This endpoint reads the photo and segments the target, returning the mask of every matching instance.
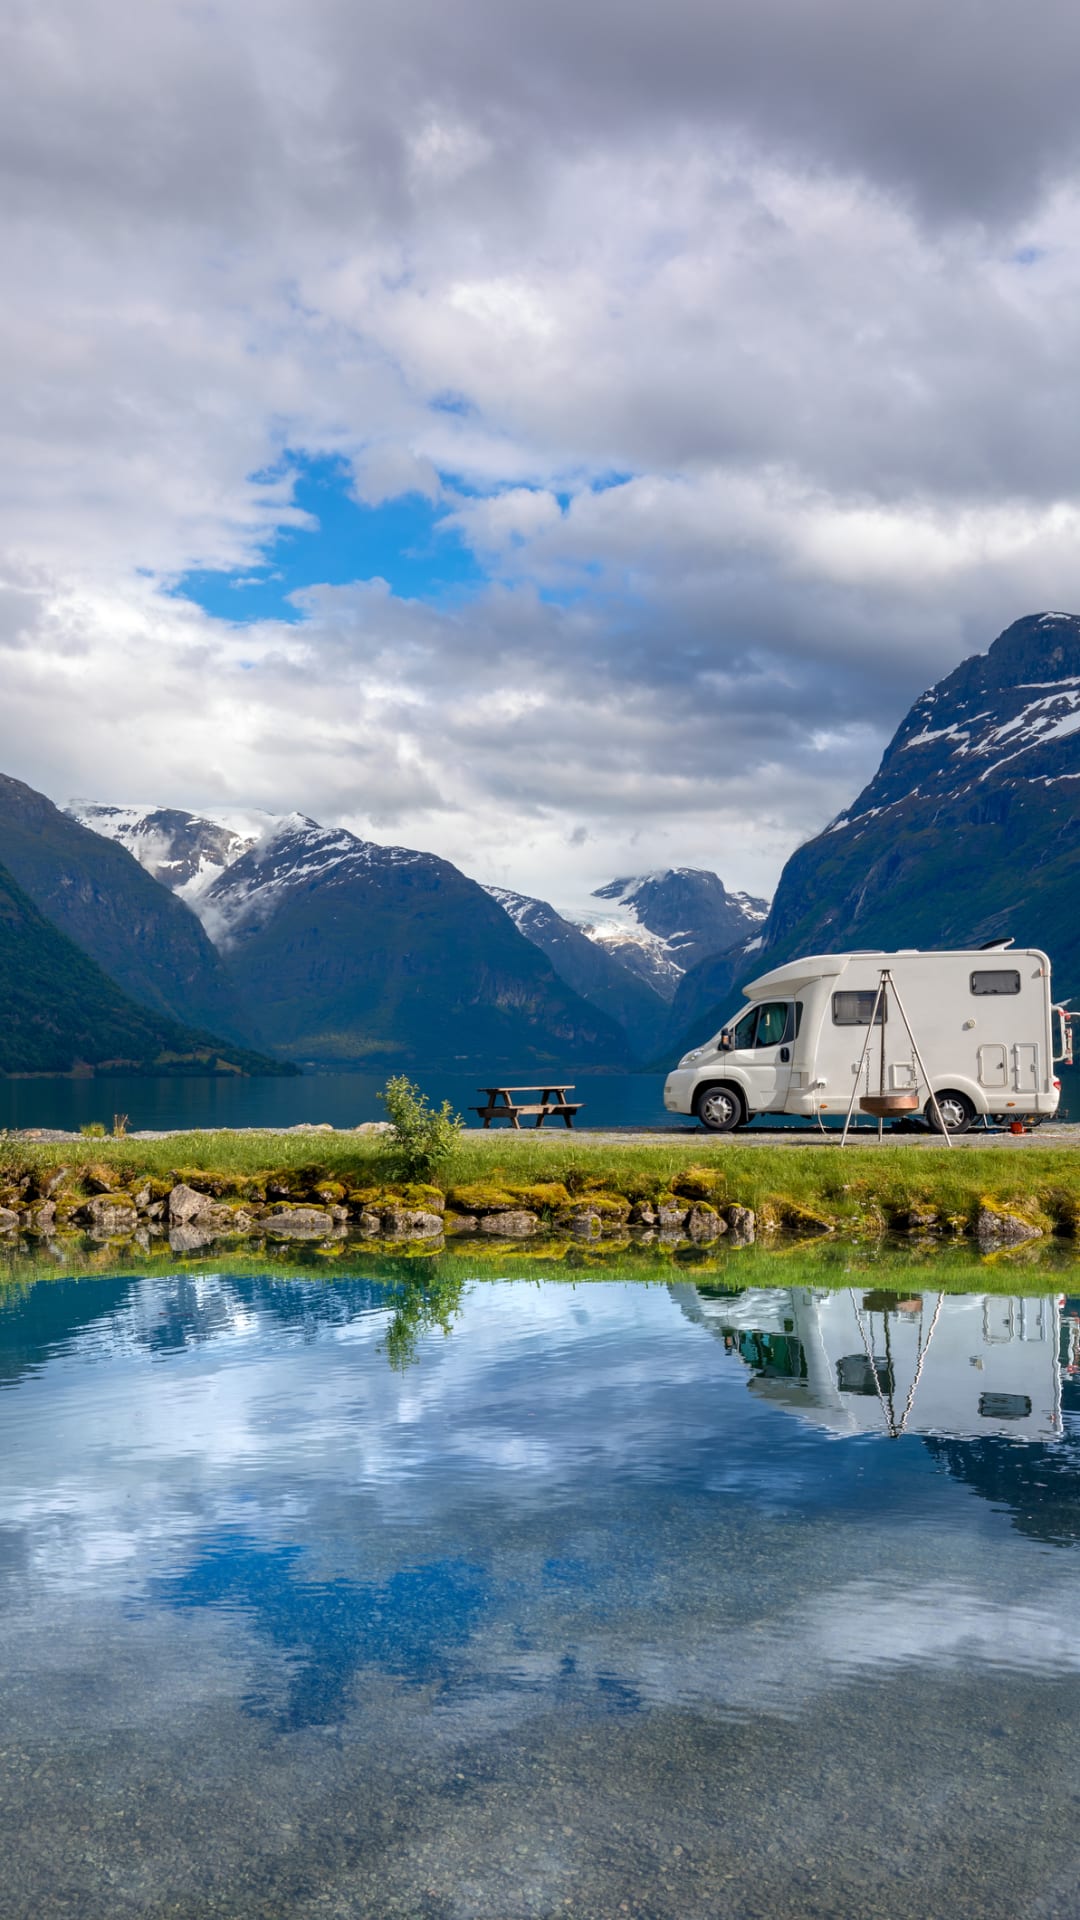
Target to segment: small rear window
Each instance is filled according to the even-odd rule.
[[[1020,971],[1013,969],[985,969],[973,971],[970,977],[970,991],[975,996],[1016,995],[1021,992],[1021,980]]]
[[[877,993],[877,988],[866,990],[848,990],[834,993],[832,997],[832,1016],[834,1024],[842,1026],[869,1026]],[[882,1008],[879,1004],[875,1025],[882,1025]],[[887,1008],[884,1017],[888,1019]]]
[[[987,1392],[980,1397],[978,1407],[979,1415],[984,1418],[1003,1420],[1029,1418],[1032,1411],[1032,1401],[1027,1395],[1003,1392]]]

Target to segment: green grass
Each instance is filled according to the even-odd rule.
[[[1069,1147],[974,1147],[950,1152],[941,1146],[754,1146],[695,1139],[621,1146],[570,1138],[564,1141],[465,1135],[435,1181],[443,1191],[476,1183],[508,1190],[560,1184],[576,1199],[601,1191],[643,1201],[673,1189],[688,1198],[749,1206],[764,1223],[812,1228],[815,1220],[839,1228],[882,1229],[920,1211],[935,1213],[944,1224],[969,1225],[982,1204],[1023,1213],[1046,1230],[1074,1233],[1080,1213],[1080,1153]],[[107,1168],[121,1186],[149,1177],[166,1181],[183,1174],[210,1175],[226,1195],[231,1183],[288,1174],[298,1189],[331,1178],[351,1189],[394,1182],[394,1160],[371,1136],[243,1134],[196,1132],[163,1140],[85,1139],[70,1144],[0,1140],[0,1197],[23,1177],[68,1168],[74,1180],[85,1167]]]

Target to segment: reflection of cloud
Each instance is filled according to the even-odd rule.
[[[355,1675],[435,1685],[448,1728],[483,1736],[558,1704],[610,1714],[680,1704],[739,1717],[799,1713],[823,1692],[901,1671],[1080,1671],[1063,1627],[1080,1597],[1068,1572],[1029,1593],[1033,1548],[952,1482],[929,1474],[922,1445],[830,1441],[752,1399],[741,1364],[681,1313],[665,1289],[617,1283],[476,1285],[451,1335],[422,1341],[417,1366],[396,1375],[380,1349],[387,1317],[358,1298],[355,1318],[339,1312],[336,1286],[298,1287],[292,1304],[250,1284],[205,1277],[186,1302],[170,1282],[140,1281],[105,1329],[86,1328],[0,1400],[13,1439],[0,1452],[0,1521],[24,1556],[0,1629],[25,1670],[53,1670],[61,1656],[51,1624],[81,1613],[76,1665],[106,1658],[119,1616],[131,1614],[143,1645],[178,1631],[218,1650],[231,1645],[242,1670],[221,1685],[284,1726],[327,1725],[353,1711]],[[186,1317],[195,1344],[151,1352],[162,1314],[176,1336]]]

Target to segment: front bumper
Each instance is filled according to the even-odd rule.
[[[693,1098],[699,1076],[695,1069],[674,1069],[666,1078],[664,1088],[664,1106],[667,1111],[688,1115],[693,1113]]]

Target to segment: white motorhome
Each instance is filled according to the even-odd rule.
[[[978,1116],[1035,1120],[1055,1114],[1061,1094],[1055,1064],[1072,1061],[1069,1016],[1052,1002],[1049,959],[1037,949],[1012,949],[1006,942],[987,950],[864,952],[807,956],[774,969],[746,987],[746,1003],[714,1037],[685,1055],[665,1081],[664,1104],[669,1112],[696,1116],[709,1130],[729,1131],[762,1112],[828,1119],[846,1116],[857,1078],[857,1098],[879,1092],[915,1095],[928,1123],[938,1128],[931,1091],[948,1132],[964,1132]],[[887,967],[893,984],[866,1047],[882,974]]]
[[[750,1391],[810,1423],[838,1433],[910,1433],[1052,1441],[1063,1435],[1061,1369],[1074,1370],[1077,1324],[1063,1312],[1064,1296],[941,1295],[931,1292],[878,1294],[846,1289],[749,1289],[737,1295],[713,1297],[684,1282],[669,1289],[687,1317],[708,1328],[751,1369]]]

